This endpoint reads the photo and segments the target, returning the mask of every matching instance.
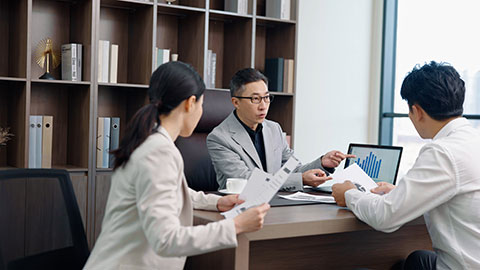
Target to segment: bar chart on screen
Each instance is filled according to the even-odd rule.
[[[356,163],[373,179],[374,179],[378,178],[379,172],[381,167],[382,159],[378,159],[376,155],[371,152],[370,152],[368,156],[363,159],[362,160],[359,156],[358,159],[354,161]]]

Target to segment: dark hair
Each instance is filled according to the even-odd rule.
[[[407,75],[402,84],[401,91],[402,98],[408,102],[410,109],[412,105],[418,104],[432,118],[439,121],[454,117],[463,115],[463,106],[465,94],[465,84],[456,70],[451,66],[445,63],[437,63],[433,61],[421,67],[418,65]]]
[[[112,151],[115,157],[114,169],[125,165],[128,161],[133,151],[142,143],[146,140],[148,136],[157,131],[160,124],[159,115],[167,115],[184,100],[192,96],[196,96],[198,100],[203,94],[205,90],[205,85],[202,79],[192,66],[179,61],[174,61],[161,65],[151,76],[148,92],[150,103],[138,110],[129,122],[126,132],[121,141],[118,149]]]
[[[265,75],[264,75],[259,71],[255,69],[251,68],[245,68],[235,73],[230,82],[230,92],[232,97],[237,95],[241,93],[244,89],[244,85],[252,82],[256,82],[261,80],[265,82],[266,83],[268,87],[268,80]]]

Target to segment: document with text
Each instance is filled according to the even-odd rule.
[[[233,218],[239,214],[252,207],[258,206],[262,204],[270,201],[285,182],[291,173],[297,166],[299,162],[293,155],[282,167],[282,168],[273,175],[270,174],[255,168],[248,180],[247,184],[242,192],[238,197],[246,202],[236,206],[230,210],[222,213],[226,218]]]
[[[323,203],[335,203],[335,199],[331,196],[319,195],[314,195],[299,191],[297,192],[292,194],[286,195],[278,195],[279,197],[290,200],[299,201],[309,201]]]
[[[359,190],[367,193],[371,193],[370,190],[378,186],[356,163],[354,163],[342,171],[339,171],[332,175],[333,179],[329,181],[331,185],[338,183],[342,183],[348,180],[355,184],[355,185]]]

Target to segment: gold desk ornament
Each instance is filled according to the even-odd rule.
[[[50,62],[53,69],[57,68],[60,64],[60,60],[59,53],[53,50],[53,43],[50,38],[46,38],[38,42],[35,52],[35,60],[42,69],[46,66],[46,72],[39,79],[56,80],[50,73]],[[51,57],[51,62],[49,61]]]

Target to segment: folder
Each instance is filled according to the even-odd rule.
[[[118,148],[119,144],[120,121],[120,118],[116,117],[113,117],[111,118],[110,137],[110,151],[112,151]],[[109,159],[109,168],[113,168],[114,167],[115,159],[113,154],[110,154]]]
[[[36,125],[36,129],[35,134],[36,132],[35,153],[35,168],[41,168],[42,166],[42,134],[43,136],[42,129],[42,125],[43,117],[38,115],[36,117],[35,115],[36,122],[35,120]]]
[[[29,118],[30,122],[29,123],[29,155],[28,168],[35,168],[36,153],[36,129],[37,131],[36,124],[36,116],[31,115]]]
[[[41,168],[51,168],[52,164],[52,150],[53,128],[53,116],[43,116],[42,131],[42,151]]]
[[[104,119],[103,117],[104,123],[103,143],[103,145],[104,149],[102,159],[102,168],[108,168],[109,166],[109,157],[110,133],[110,124],[111,120],[109,117],[105,117]]]
[[[104,122],[103,117],[98,117],[97,124],[97,143],[96,150],[97,160],[96,165],[97,163],[97,168],[102,168],[103,162],[103,152],[104,148],[103,143],[104,137],[103,139],[104,127]]]

